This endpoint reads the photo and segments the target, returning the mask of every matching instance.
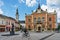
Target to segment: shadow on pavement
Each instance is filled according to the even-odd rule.
[[[20,35],[18,34],[12,34],[14,35],[8,34],[4,34],[0,36],[11,36]]]
[[[54,33],[52,34],[40,39],[41,40],[43,40],[53,35],[54,35]]]

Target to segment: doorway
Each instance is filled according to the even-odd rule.
[[[38,30],[40,33],[41,31],[41,27],[39,25]]]

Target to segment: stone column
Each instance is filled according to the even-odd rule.
[[[48,19],[48,14],[46,12],[46,26],[45,27],[47,32],[48,23],[47,25],[48,21],[47,23]]]

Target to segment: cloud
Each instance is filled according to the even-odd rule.
[[[46,11],[47,8],[47,12],[54,12],[54,9],[50,7],[48,7],[48,6],[43,4],[41,7],[42,10]]]
[[[53,12],[54,12],[55,9],[57,13],[57,21],[59,24],[60,20],[60,8],[56,7],[54,8],[50,6],[44,5],[44,3],[41,7],[41,10],[42,8],[45,12],[47,8],[47,12],[50,12],[48,13]]]
[[[49,8],[56,9],[60,9],[60,0],[47,0],[47,5]]]
[[[60,7],[60,0],[47,0],[47,5],[48,7],[53,9],[58,9],[59,11]],[[57,11],[58,10],[56,10],[56,11]]]
[[[0,14],[3,14],[3,12],[1,8],[0,10]]]
[[[47,0],[47,5],[49,6],[60,7],[60,0]]]
[[[41,10],[42,8],[45,12],[48,7],[47,6],[47,5],[42,4],[44,5],[41,6]]]
[[[24,0],[18,0],[19,2],[20,3],[24,3]]]
[[[32,7],[36,5],[37,3],[37,1],[35,0],[18,0],[20,4],[21,3],[25,3],[28,7]]]
[[[36,5],[37,1],[35,0],[26,0],[26,5],[29,7],[34,7],[32,6]]]
[[[58,18],[60,18],[60,0],[47,0],[47,7],[50,7],[48,8],[52,10],[49,11],[56,10],[57,14],[57,18],[59,23],[60,21]]]
[[[5,3],[1,0],[0,1],[0,14],[3,14],[3,10],[1,8],[4,4]]]
[[[4,5],[4,2],[0,0],[0,7]]]
[[[60,18],[60,12],[59,8],[55,9],[57,10],[57,14],[58,16],[56,17]]]

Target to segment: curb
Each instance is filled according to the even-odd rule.
[[[55,34],[53,33],[40,39],[38,40],[43,40]]]

